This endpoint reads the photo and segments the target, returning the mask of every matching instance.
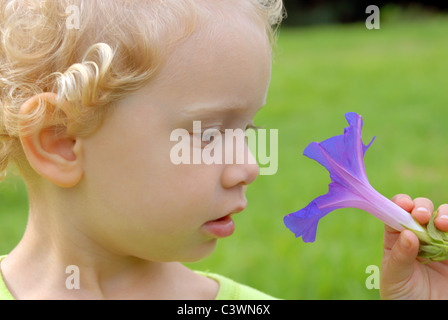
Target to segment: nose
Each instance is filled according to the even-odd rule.
[[[226,164],[222,174],[221,181],[223,188],[231,188],[237,185],[248,185],[255,181],[259,173],[259,167],[257,163],[255,158],[249,149],[246,142],[244,148],[245,155],[247,155],[244,162],[240,164],[234,162],[230,164]]]

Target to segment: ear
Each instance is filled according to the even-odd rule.
[[[38,128],[27,128],[25,120],[20,123],[21,129],[20,139],[24,152],[31,167],[40,175],[60,187],[67,188],[75,186],[81,179],[83,175],[82,159],[82,140],[77,137],[67,135],[67,125],[55,123],[50,116],[55,109],[57,101],[57,95],[53,93],[42,93],[31,98],[21,106],[20,113],[25,116],[32,113],[41,105],[45,107],[45,118],[42,125]]]

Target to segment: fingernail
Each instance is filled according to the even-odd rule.
[[[439,220],[448,221],[448,216],[446,215],[439,215],[441,216],[437,216],[438,221]]]
[[[428,221],[431,217],[431,214],[427,208],[423,207],[418,207],[420,208],[415,209],[416,213],[418,212],[420,217],[424,219],[428,219]]]
[[[416,209],[416,211],[424,213],[429,213],[429,210],[426,208],[424,207],[420,207]]]

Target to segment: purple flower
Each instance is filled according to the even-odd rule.
[[[355,113],[346,113],[346,118],[350,126],[344,129],[344,134],[330,138],[320,143],[314,142],[308,145],[304,152],[305,156],[317,161],[329,171],[331,180],[328,193],[318,197],[302,209],[284,217],[284,223],[297,237],[301,236],[304,242],[314,242],[316,235],[317,227],[319,220],[332,211],[340,208],[353,207],[367,211],[394,229],[401,231],[405,228],[411,230],[420,235],[426,234],[426,229],[417,223],[409,213],[379,193],[370,185],[365,171],[364,158],[365,152],[373,142],[375,138],[366,146],[361,139],[362,117]],[[423,235],[424,240],[429,240]]]

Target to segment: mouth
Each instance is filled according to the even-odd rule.
[[[224,238],[230,236],[234,233],[235,229],[235,224],[230,214],[215,220],[209,221],[204,224],[204,227],[207,233],[217,238]]]
[[[206,232],[217,238],[224,238],[230,236],[234,233],[235,229],[235,224],[232,218],[233,215],[240,212],[244,210],[246,206],[246,202],[234,209],[231,213],[217,219],[206,222],[204,225]]]

